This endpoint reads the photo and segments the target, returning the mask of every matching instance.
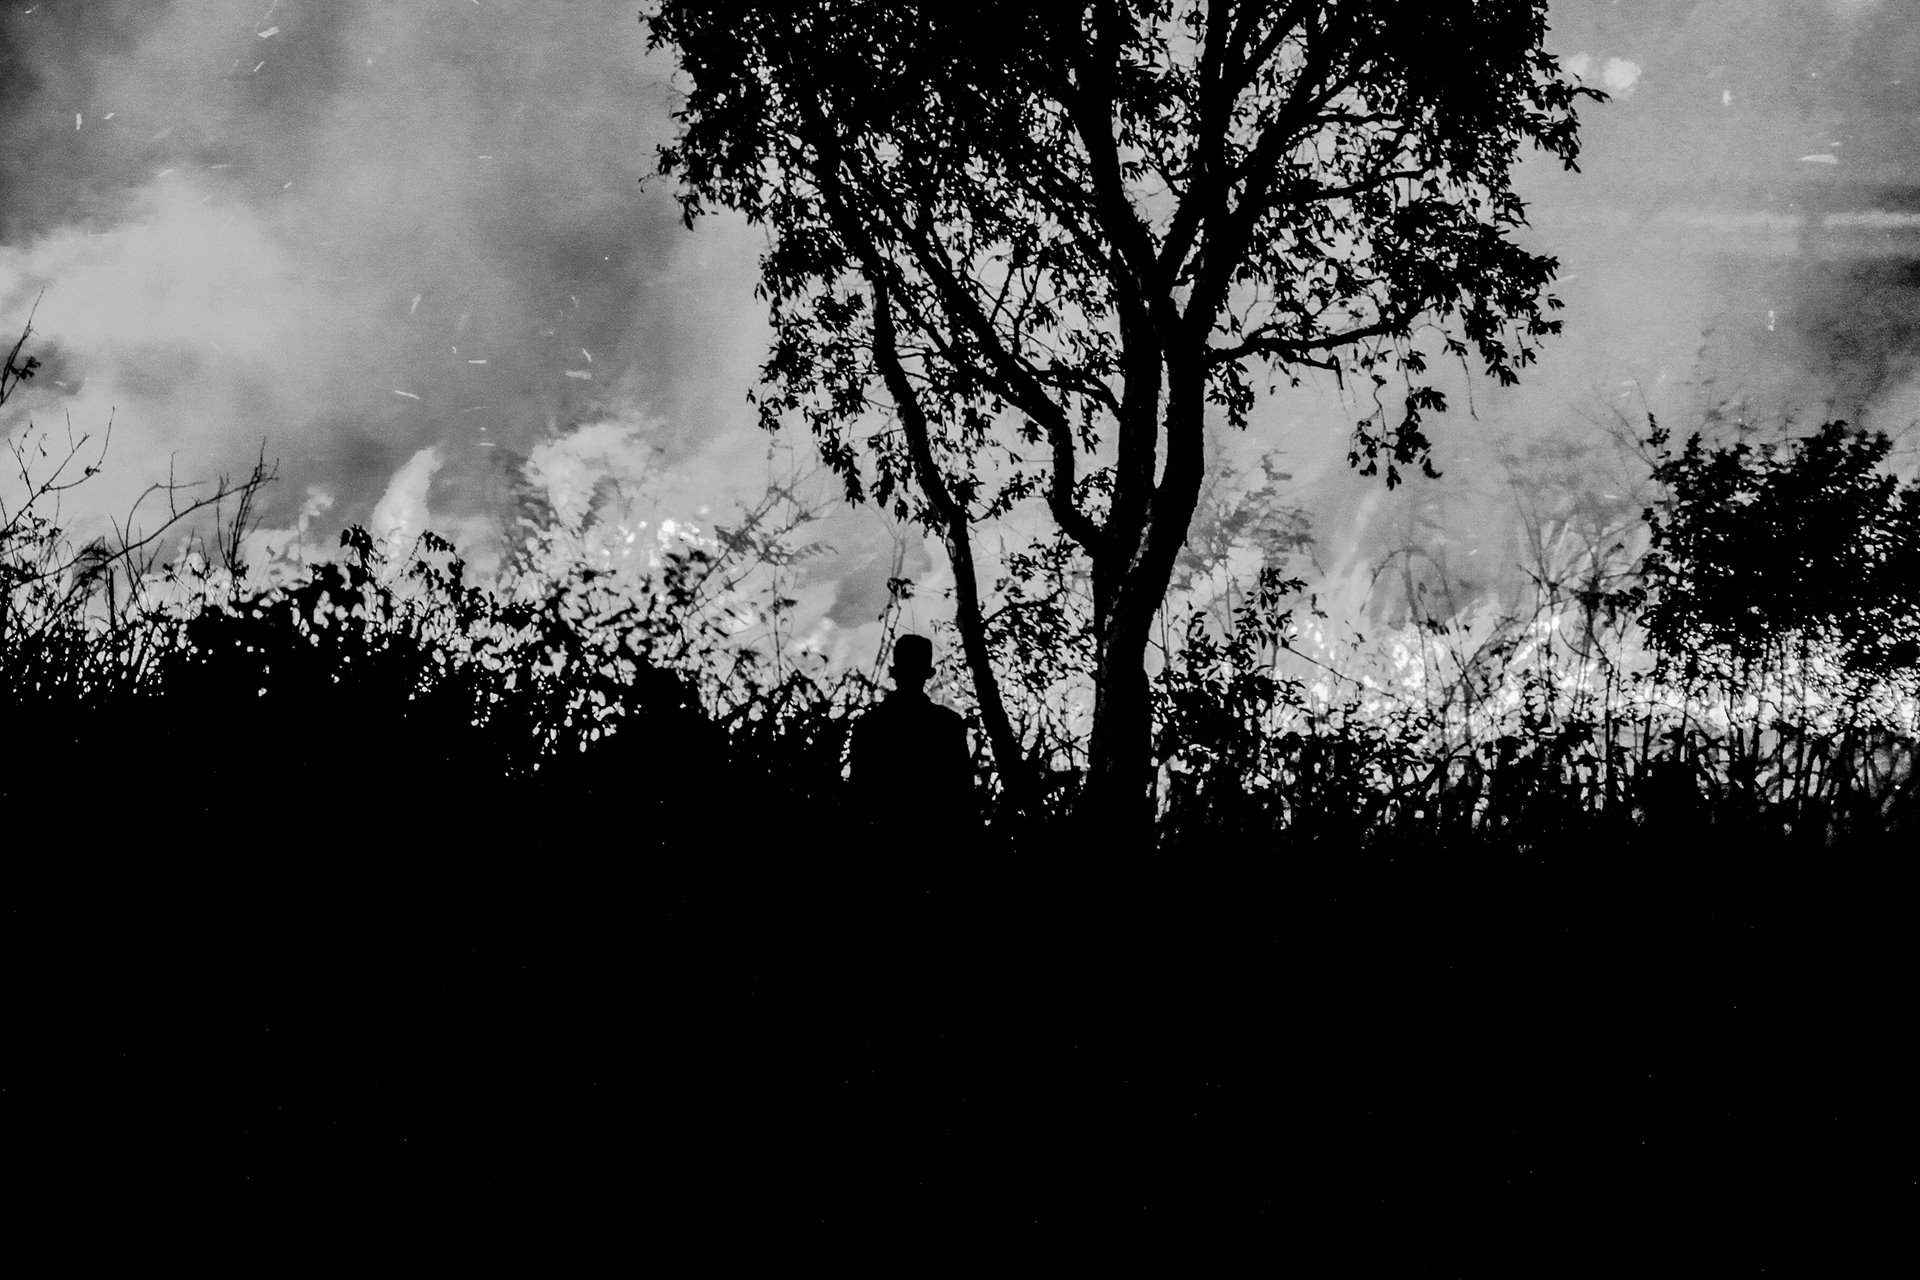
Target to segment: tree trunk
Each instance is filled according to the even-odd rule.
[[[1204,378],[1197,360],[1169,359],[1165,416],[1166,464],[1134,531],[1095,553],[1096,698],[1088,783],[1080,801],[1091,832],[1121,852],[1141,853],[1151,851],[1156,813],[1150,684],[1144,666],[1154,616],[1164,602],[1178,554],[1185,542],[1203,477]]]
[[[951,522],[944,538],[955,575],[956,595],[956,619],[962,638],[963,651],[973,680],[984,731],[1004,790],[1016,810],[1025,809],[1031,800],[1030,773],[1021,745],[1008,716],[992,663],[966,521]]]
[[[1150,848],[1155,816],[1150,690],[1144,660],[1154,604],[1123,593],[1097,635],[1095,709],[1089,745],[1089,775],[1078,805],[1090,838],[1105,844],[1103,852],[1138,853]]]

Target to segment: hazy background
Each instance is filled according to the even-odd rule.
[[[40,296],[34,349],[46,367],[0,423],[17,440],[27,421],[96,432],[114,415],[114,450],[75,516],[122,511],[150,480],[242,470],[261,447],[282,469],[264,515],[269,537],[326,548],[350,521],[399,535],[431,525],[488,562],[524,483],[577,510],[599,497],[645,546],[667,520],[700,526],[807,458],[801,436],[772,458],[745,402],[766,338],[752,288],[758,235],[724,217],[684,230],[666,184],[639,182],[670,129],[671,65],[647,54],[631,0],[39,0],[0,8],[0,321],[17,329]],[[1329,590],[1363,597],[1383,556],[1417,544],[1427,571],[1491,592],[1507,580],[1522,537],[1517,503],[1601,522],[1634,508],[1598,441],[1654,412],[1682,431],[1709,416],[1844,416],[1898,433],[1920,416],[1920,183],[1920,6],[1886,0],[1568,0],[1554,6],[1554,50],[1615,100],[1586,110],[1584,174],[1527,166],[1536,245],[1562,257],[1567,330],[1520,389],[1469,381],[1434,433],[1447,479],[1389,494],[1344,467],[1352,411],[1328,388],[1310,388],[1269,405],[1251,434],[1219,445],[1221,463],[1246,469],[1270,451],[1317,532],[1316,570]],[[859,656],[896,572],[941,585],[938,550],[870,513],[837,512],[820,533],[834,548],[808,566],[801,622],[825,651]]]

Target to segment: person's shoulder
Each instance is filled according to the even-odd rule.
[[[903,705],[898,699],[889,697],[878,700],[869,706],[854,719],[852,733],[858,737],[883,737],[900,732],[914,721],[914,709]]]
[[[933,731],[944,737],[955,737],[964,741],[967,730],[965,717],[959,712],[951,708],[938,704],[931,704],[931,718],[929,723],[939,727]]]
[[[871,734],[881,730],[893,716],[885,700],[879,700],[870,705],[853,718],[852,733],[858,736]]]
[[[864,712],[854,723],[855,733],[865,724],[870,732],[884,732],[896,729],[908,733],[925,733],[930,726],[964,728],[965,720],[961,713],[923,696],[909,698],[896,695],[879,701]]]
[[[902,714],[909,714],[922,721],[958,722],[964,719],[961,714],[952,709],[923,695],[908,702],[903,700],[901,708]]]

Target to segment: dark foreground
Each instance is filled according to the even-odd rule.
[[[97,795],[51,834],[7,841],[7,1159],[43,1196],[111,1218],[132,1207],[163,1207],[206,1258],[253,1230],[272,1230],[284,1249],[415,1260],[530,1258],[806,1257],[816,1241],[901,1242],[912,1268],[1011,1237],[1122,1244],[1171,1229],[1196,1248],[1279,1262],[1325,1255],[1358,1272],[1380,1252],[1471,1275],[1544,1236],[1544,1272],[1673,1232],[1657,1256],[1752,1272],[1810,1230],[1842,1250],[1911,1218],[1917,1194],[1911,855],[1886,848],[1796,856],[1695,833],[1634,848],[1555,848],[1523,861],[1425,847],[1366,859],[1313,849],[1122,867],[1060,839],[1013,854],[788,830],[761,796],[599,791],[574,807],[505,815],[478,793],[377,797],[366,784],[306,779],[307,802],[172,808],[164,784]],[[660,815],[696,806],[711,819],[671,828]]]

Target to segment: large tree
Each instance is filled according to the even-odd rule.
[[[642,13],[653,46],[671,46],[684,72],[677,139],[660,154],[660,170],[677,178],[687,222],[711,207],[735,208],[770,231],[760,270],[775,334],[758,403],[766,425],[802,418],[855,500],[871,496],[938,532],[952,558],[958,623],[997,768],[1017,791],[1028,775],[992,669],[975,563],[974,531],[1037,497],[1091,565],[1096,694],[1083,806],[1140,831],[1150,823],[1152,768],[1147,642],[1202,487],[1207,416],[1244,427],[1261,386],[1324,369],[1363,405],[1350,460],[1393,485],[1407,465],[1430,469],[1423,417],[1445,406],[1425,372],[1433,356],[1457,357],[1508,383],[1557,325],[1546,290],[1557,264],[1512,241],[1525,216],[1509,175],[1528,142],[1573,166],[1580,94],[1544,50],[1545,0],[1095,0],[1091,3],[665,0]]]

